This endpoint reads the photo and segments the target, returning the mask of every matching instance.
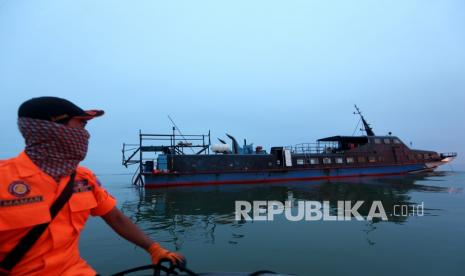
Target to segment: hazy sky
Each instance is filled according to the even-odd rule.
[[[465,153],[464,139],[465,95],[465,1],[430,0],[403,1],[198,1],[40,1],[0,0],[0,69],[1,117],[0,158],[15,156],[24,146],[16,125],[17,108],[23,101],[36,96],[52,95],[68,98],[84,108],[102,108],[107,114],[88,125],[92,138],[89,154],[84,163],[99,173],[122,172],[120,151],[122,142],[136,142],[138,129],[148,132],[169,132],[171,125],[166,115],[171,115],[184,133],[206,133],[210,128],[214,137],[224,137],[225,132],[233,134],[240,142],[244,138],[268,149],[271,145],[285,145],[311,141],[326,136],[352,133],[358,120],[352,113],[354,102],[359,105],[378,135],[391,131],[407,143],[412,141],[415,148]],[[464,163],[459,157],[456,167]]]

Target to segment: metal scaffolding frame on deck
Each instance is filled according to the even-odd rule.
[[[141,186],[145,185],[143,174],[152,173],[145,170],[144,167],[147,161],[152,161],[156,166],[157,155],[161,153],[166,154],[173,154],[177,155],[192,154],[196,155],[201,154],[209,154],[210,150],[211,140],[210,131],[206,134],[196,134],[192,135],[176,134],[176,129],[174,126],[171,134],[155,134],[143,133],[139,130],[139,144],[131,144],[123,143],[122,152],[122,164],[126,167],[133,165],[138,165],[138,168],[133,176],[132,181],[133,185]],[[151,153],[155,154],[151,158],[146,156],[147,153]],[[187,152],[190,148],[191,153]]]

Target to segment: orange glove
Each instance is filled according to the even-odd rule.
[[[170,261],[171,263],[176,265],[180,267],[184,267],[185,265],[185,259],[182,255],[172,252],[169,251],[163,248],[157,243],[153,243],[147,250],[151,256],[152,262],[154,264],[158,264],[162,259],[166,259]]]

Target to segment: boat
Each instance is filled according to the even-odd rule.
[[[111,275],[114,276],[122,276],[131,274],[141,275],[140,272],[145,271],[144,275],[173,275],[196,276],[259,276],[294,276],[294,274],[286,274],[278,273],[268,270],[262,270],[251,272],[207,272],[197,273],[189,269],[184,266],[174,265],[176,264],[170,264],[167,260],[163,260],[162,263],[141,266],[129,269]],[[147,273],[150,271],[152,273]]]
[[[314,143],[303,143],[292,146],[274,146],[267,151],[261,146],[254,147],[245,140],[241,147],[233,135],[225,134],[231,140],[231,144],[218,138],[219,143],[212,145],[210,131],[206,134],[184,135],[175,124],[170,134],[147,134],[139,131],[139,144],[123,144],[123,155],[122,164],[127,167],[131,165],[139,165],[131,181],[136,185],[148,188],[174,187],[198,185],[243,184],[306,181],[337,178],[398,175],[432,171],[442,165],[452,162],[457,156],[456,152],[439,153],[435,151],[412,149],[399,138],[391,133],[387,135],[377,135],[356,105],[354,114],[359,115],[365,135],[355,136],[332,136],[319,139]]]

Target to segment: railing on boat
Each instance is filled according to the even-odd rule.
[[[284,148],[289,150],[294,154],[315,154],[334,153],[339,147],[339,146],[338,142],[318,142],[314,143],[303,143],[297,144],[293,146],[287,146]]]
[[[139,132],[139,144],[129,144],[123,143],[122,154],[122,164],[127,167],[131,165],[138,165],[138,168],[133,177],[133,184],[140,186],[144,186],[144,181],[142,175],[147,172],[148,164],[152,167],[156,166],[157,160],[157,156],[159,153],[170,154],[177,154],[181,155],[186,154],[209,154],[211,142],[210,131],[206,134],[198,134],[192,135],[176,134],[174,126],[172,134],[150,134]],[[192,153],[186,151],[186,149],[191,151]],[[150,153],[150,157],[146,155]]]
[[[442,153],[440,154],[441,158],[446,158],[455,157],[457,156],[457,152],[445,152],[447,153]]]

